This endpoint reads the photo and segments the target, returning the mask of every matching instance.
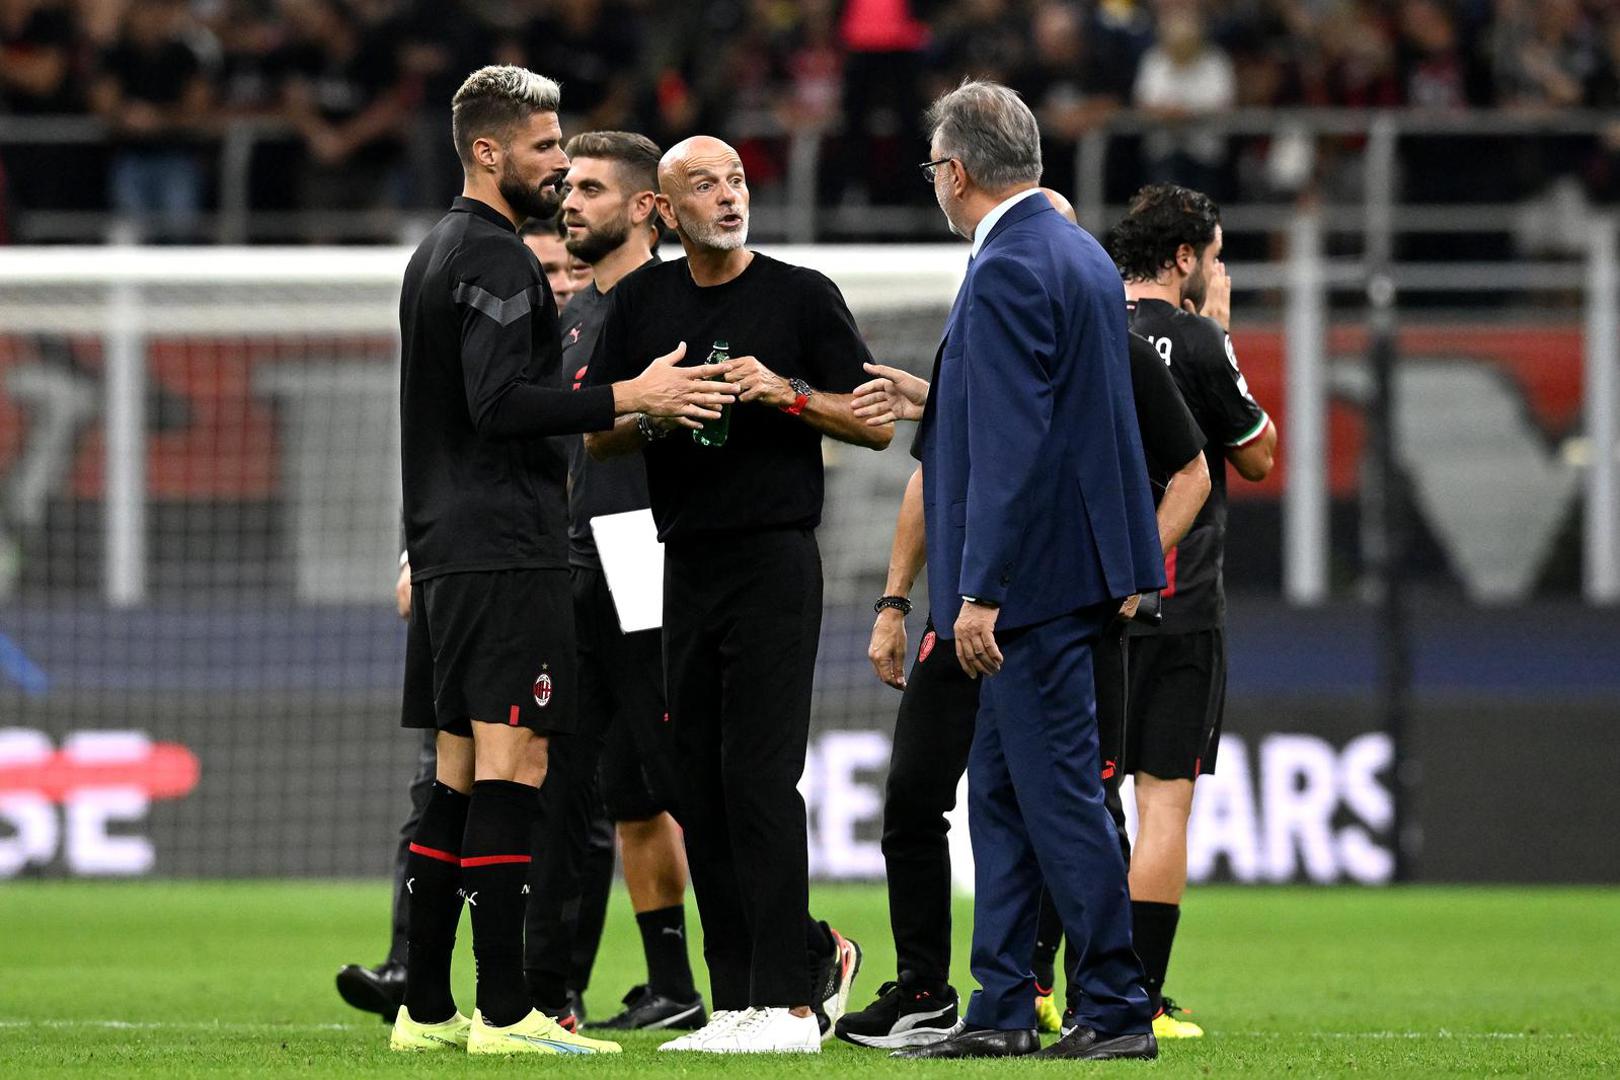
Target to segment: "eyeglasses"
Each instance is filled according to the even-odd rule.
[[[935,181],[937,168],[948,163],[954,159],[949,157],[939,159],[924,163],[919,166],[926,181],[931,184]]]

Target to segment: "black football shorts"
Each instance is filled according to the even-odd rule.
[[[1127,716],[1124,744],[1124,769],[1130,773],[1145,773],[1161,779],[1192,779],[1214,772],[1224,714],[1226,683],[1226,663],[1223,630],[1217,629],[1190,633],[1134,636],[1128,637],[1129,657]]]
[[[574,732],[579,694],[573,605],[568,570],[522,569],[444,574],[413,585],[406,654],[402,725],[408,728],[436,728],[451,734],[471,736],[471,721],[522,727],[544,734]]]

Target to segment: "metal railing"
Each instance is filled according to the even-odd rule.
[[[1245,109],[1174,123],[1131,111],[1120,111],[1074,141],[1074,200],[1084,226],[1098,234],[1124,210],[1106,202],[1109,161],[1119,137],[1192,128],[1238,138],[1293,134],[1315,139],[1345,137],[1366,140],[1360,152],[1364,175],[1360,201],[1323,202],[1318,209],[1324,229],[1365,235],[1365,255],[1374,262],[1387,261],[1400,232],[1474,232],[1511,226],[1515,204],[1416,205],[1399,202],[1400,139],[1411,137],[1484,136],[1511,139],[1597,135],[1620,123],[1614,115],[1589,109],[1540,112],[1314,109]],[[213,153],[218,209],[194,220],[200,234],[222,244],[310,237],[398,241],[416,234],[440,212],[437,205],[356,213],[254,210],[249,185],[255,149],[263,143],[288,139],[292,129],[276,118],[254,117],[227,121],[217,133],[198,138],[199,153]],[[938,213],[932,206],[822,206],[817,201],[826,142],[837,134],[829,128],[786,128],[767,112],[736,116],[726,134],[782,141],[786,177],[754,207],[755,231],[759,238],[803,244],[885,235],[927,239],[945,234]],[[86,241],[162,236],[160,222],[127,222],[103,211],[45,211],[13,207],[19,240]],[[0,117],[0,145],[101,146],[111,142],[111,129],[94,117]],[[407,137],[408,167],[419,178],[434,175],[432,146],[447,137],[437,121],[423,121]],[[1237,201],[1223,208],[1223,218],[1232,230],[1275,231],[1280,217],[1278,205]],[[1484,171],[1501,166],[1501,161],[1458,162],[1458,167]]]

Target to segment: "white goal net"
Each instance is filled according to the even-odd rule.
[[[404,629],[392,611],[398,528],[397,292],[408,249],[94,249],[0,249],[0,875],[79,873],[350,875],[387,872],[417,742],[396,727]],[[828,496],[822,538],[828,597],[808,777],[815,870],[826,877],[881,874],[876,820],[897,694],[876,682],[863,655],[899,495],[911,466],[908,432],[884,455],[828,444]],[[839,283],[879,359],[926,373],[965,263],[965,248],[949,247],[773,248],[774,255],[822,270]]]

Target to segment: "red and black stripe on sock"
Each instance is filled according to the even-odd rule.
[[[477,1006],[487,1024],[504,1027],[527,1016],[531,1006],[523,968],[523,935],[527,882],[531,860],[531,834],[538,808],[538,790],[532,786],[507,781],[485,780],[473,784],[461,854],[461,890],[472,910],[473,945],[477,971]]]
[[[461,910],[461,852],[468,815],[470,797],[435,781],[409,850],[406,867],[408,923],[407,948],[407,977],[404,1004],[412,1018],[421,1023],[438,1023],[450,1019],[456,1011],[450,980],[451,961]]]

